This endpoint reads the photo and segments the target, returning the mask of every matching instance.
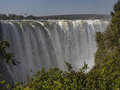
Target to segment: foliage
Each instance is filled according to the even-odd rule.
[[[1,61],[4,60],[7,62],[5,63],[13,63],[11,64],[16,65],[18,62],[14,59],[14,55],[12,53],[8,52],[8,50],[10,47],[9,43],[5,40],[4,41],[0,41],[0,59]]]
[[[0,79],[0,88],[4,88],[5,80]],[[1,75],[0,73],[0,77],[1,79]]]
[[[118,1],[114,6],[114,11],[111,12],[111,15],[114,16],[115,12],[119,11],[120,9],[120,1],[118,0]]]
[[[118,1],[114,6],[114,11],[116,12],[120,10],[120,1],[118,0]]]
[[[57,68],[50,69],[47,71],[44,70],[44,68],[39,71],[37,71],[37,73],[30,77],[28,82],[23,86],[21,86],[21,84],[16,85],[16,88],[23,89],[21,88],[43,89],[64,89],[89,89],[93,90],[96,89],[100,90],[107,89],[113,89],[120,88],[120,74],[119,69],[120,71],[120,66],[118,66],[120,63],[119,61],[113,59],[99,66],[97,64],[90,72],[86,73],[87,65],[85,64],[79,71],[75,71],[72,67],[72,71],[63,71],[56,67]]]
[[[85,84],[86,86],[86,81],[85,81],[87,74],[85,74],[85,71],[87,66],[85,63],[85,66],[77,72],[71,67],[71,70],[69,68],[68,71],[63,71],[56,67],[54,68],[52,68],[47,71],[43,70],[45,69],[43,68],[39,71],[37,71],[37,73],[35,75],[31,76],[29,80],[24,87],[30,88],[45,89],[69,89],[82,88],[84,89]],[[17,88],[21,88],[21,84],[16,87]],[[71,65],[66,62],[67,64],[65,65],[68,65],[67,67],[69,67],[69,65],[71,66]]]
[[[26,17],[25,17],[21,15],[11,14],[5,15],[7,14],[0,14],[0,20],[16,20],[29,19],[39,19],[39,17],[31,15],[30,15]]]

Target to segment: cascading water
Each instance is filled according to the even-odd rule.
[[[30,20],[32,21],[1,21],[0,24],[0,38],[4,40],[8,40],[11,46],[10,51],[14,53],[15,55],[16,60],[17,60],[21,63],[15,66],[7,65],[7,68],[9,73],[14,81],[25,80],[30,74],[30,68],[34,71],[38,70],[42,67],[45,67],[46,69],[50,67],[58,66],[59,68],[64,70],[65,66],[64,61],[66,61],[70,63],[75,66],[76,70],[82,67],[85,61],[91,69],[94,64],[94,53],[96,52],[97,48],[96,44],[95,37],[96,32],[104,32],[108,24],[108,20],[56,20],[38,21],[33,20],[35,21]]]

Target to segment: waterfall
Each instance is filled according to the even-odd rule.
[[[65,70],[65,65],[64,61],[66,61],[73,65],[76,70],[77,70],[83,66],[84,62],[88,63],[87,64],[90,69],[93,67],[94,63],[94,53],[95,53],[97,49],[97,45],[95,40],[95,36],[96,32],[104,32],[109,22],[110,21],[104,20],[99,20],[95,19],[97,20],[48,20],[44,21],[30,20],[15,21],[9,20],[0,21],[0,39],[7,40],[10,44],[11,45],[10,52],[14,53],[15,57],[16,60],[20,62],[20,64],[13,66],[8,64],[6,66],[9,72],[9,73],[14,81],[26,80],[31,73],[30,70],[32,69],[33,71],[40,70],[43,66],[47,69],[51,67],[55,67],[56,66],[63,70]]]

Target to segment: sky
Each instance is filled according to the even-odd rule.
[[[0,0],[0,13],[3,14],[3,13],[6,14],[11,14],[28,15],[43,16],[52,15],[57,15],[74,14],[110,14],[110,13],[113,9],[113,5],[118,1],[116,0]]]

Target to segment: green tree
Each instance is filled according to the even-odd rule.
[[[12,53],[8,52],[8,50],[10,47],[9,43],[5,40],[4,41],[0,41],[0,59],[1,61],[5,60],[7,64],[8,63],[13,63],[11,64],[16,65],[16,63],[19,63],[14,59],[14,55]]]

